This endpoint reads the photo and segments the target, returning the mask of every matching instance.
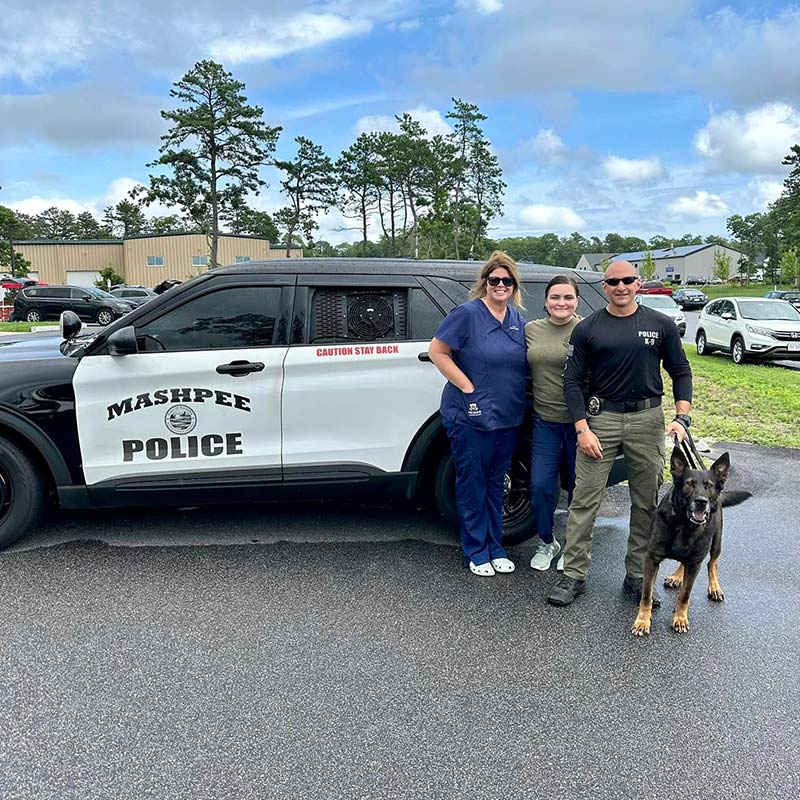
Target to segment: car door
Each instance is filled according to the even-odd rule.
[[[68,307],[83,320],[88,321],[94,321],[98,308],[94,297],[88,292],[79,288],[71,288],[71,300]]]
[[[722,345],[722,329],[720,316],[722,307],[722,301],[718,300],[708,305],[702,313],[702,328],[704,329],[707,343],[717,346]]]
[[[281,443],[280,399],[294,276],[258,275],[235,281],[215,277],[175,296],[173,301],[138,319],[133,328],[137,352],[126,355],[109,355],[107,343],[80,360],[74,378],[77,419],[84,475],[89,487],[124,483],[147,477],[154,485],[196,481],[200,475],[212,475],[217,486],[224,480],[281,481]]]
[[[444,380],[431,363],[419,359],[445,314],[413,277],[382,276],[300,275],[298,281],[292,340],[286,359],[282,409],[284,477],[287,482],[334,475],[400,471],[408,449],[418,431],[438,410]]]
[[[58,319],[62,312],[69,309],[71,304],[70,300],[71,292],[70,287],[47,287],[42,296],[42,305],[45,316],[50,319]]]

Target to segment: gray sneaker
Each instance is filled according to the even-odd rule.
[[[555,538],[551,543],[540,542],[531,560],[530,565],[532,569],[543,571],[548,571],[553,560],[561,552],[561,546]]]

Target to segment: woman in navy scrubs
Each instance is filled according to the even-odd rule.
[[[429,347],[430,358],[447,380],[442,396],[440,412],[450,440],[456,473],[456,497],[461,529],[461,542],[465,560],[474,574],[484,577],[513,572],[515,567],[502,546],[502,506],[505,474],[510,465],[515,446],[518,428],[522,422],[525,410],[526,352],[519,275],[515,262],[506,253],[495,251],[483,266],[468,301],[454,309],[440,325]]]

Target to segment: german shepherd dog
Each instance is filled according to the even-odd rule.
[[[682,451],[677,447],[672,450],[670,465],[673,483],[671,488],[658,505],[644,562],[642,594],[637,616],[632,627],[633,635],[642,636],[650,633],[653,589],[661,561],[665,559],[676,559],[682,565],[664,581],[666,586],[680,589],[672,619],[672,628],[680,634],[689,631],[688,612],[691,591],[704,559],[710,554],[708,566],[708,598],[719,602],[725,598],[719,582],[717,564],[721,552],[723,523],[722,507],[739,504],[751,495],[746,492],[722,493],[730,471],[729,453],[722,454],[708,469],[691,469]]]

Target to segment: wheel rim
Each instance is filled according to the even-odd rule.
[[[32,311],[30,312],[29,312],[27,316],[27,320],[30,322],[39,322],[40,320],[40,316],[38,312]]]
[[[734,361],[739,362],[742,360],[743,354],[743,350],[741,342],[738,340],[734,343],[733,350],[733,357]]]
[[[13,488],[10,479],[1,467],[0,470],[0,523],[9,514],[13,503]]]
[[[524,460],[516,457],[504,478],[503,511],[503,524],[509,526],[526,517],[530,514],[531,507],[530,500],[530,465]]]
[[[98,314],[98,323],[102,325],[106,325],[110,323],[112,319],[111,313],[103,311]]]
[[[705,348],[705,338],[701,333],[697,338],[697,347],[698,353],[704,352]]]

